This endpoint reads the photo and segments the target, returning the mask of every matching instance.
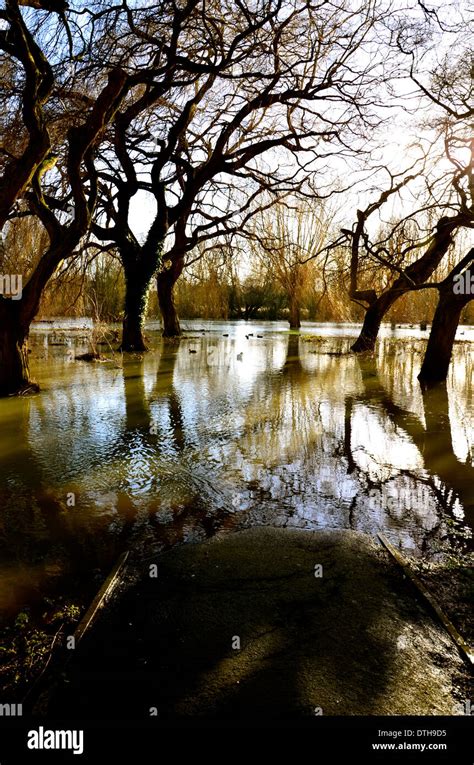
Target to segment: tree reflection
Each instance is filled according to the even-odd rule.
[[[19,583],[24,568],[28,592],[66,574],[71,582],[90,579],[95,568],[106,569],[124,548],[133,548],[137,555],[253,524],[310,528],[350,528],[374,535],[381,528],[396,543],[413,550],[436,551],[450,543],[445,517],[472,520],[474,500],[473,468],[470,459],[460,459],[460,427],[453,403],[469,396],[471,381],[453,365],[452,394],[444,386],[421,394],[416,378],[416,349],[400,352],[396,341],[386,343],[378,362],[344,353],[349,341],[345,337],[307,342],[296,334],[277,334],[267,339],[246,337],[244,326],[240,336],[187,338],[176,344],[161,344],[157,353],[127,361],[119,372],[101,365],[76,364],[65,367],[63,381],[36,398],[2,402],[4,413],[0,455],[4,594],[8,592],[8,565]],[[73,492],[76,503],[68,507],[67,496]]]
[[[395,403],[380,380],[375,361],[371,358],[358,358],[364,390],[362,399],[365,404],[372,406],[376,404],[398,431],[403,432],[416,447],[420,455],[425,472],[404,470],[407,476],[428,486],[436,502],[443,512],[459,520],[464,515],[471,525],[473,520],[472,513],[474,502],[474,469],[471,464],[461,462],[454,453],[449,408],[449,399],[446,383],[422,393],[423,410],[419,416]]]
[[[474,520],[474,468],[468,455],[469,462],[462,463],[454,454],[449,407],[449,400],[446,382],[432,389],[423,392],[424,411],[426,427],[422,449],[425,464],[432,474],[437,475],[443,484],[442,490],[446,504],[454,509],[455,503],[452,491],[456,495],[463,507],[466,517],[472,527]]]

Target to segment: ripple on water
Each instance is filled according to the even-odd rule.
[[[305,528],[350,528],[373,534],[380,530],[406,550],[437,552],[456,542],[474,511],[473,465],[474,423],[472,343],[457,343],[448,388],[423,396],[416,378],[423,341],[414,336],[404,339],[383,336],[372,359],[358,359],[347,352],[356,327],[340,327],[333,331],[314,325],[300,338],[273,324],[253,326],[254,337],[248,337],[251,324],[205,324],[206,333],[191,338],[196,354],[189,354],[190,340],[168,346],[153,335],[153,351],[141,359],[129,358],[120,370],[109,364],[70,363],[66,348],[49,348],[46,357],[33,354],[34,373],[43,385],[40,396],[0,401],[0,463],[3,516],[2,541],[4,583],[11,580],[12,565],[32,574],[18,577],[18,590],[25,596],[25,581],[50,581],[54,567],[69,559],[86,566],[115,540],[144,540],[164,546],[253,524],[286,525]]]

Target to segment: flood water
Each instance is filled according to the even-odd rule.
[[[87,351],[88,325],[55,329],[39,324],[32,338],[31,371],[43,389],[38,396],[0,400],[0,611],[7,616],[66,586],[80,588],[82,581],[96,577],[99,582],[123,549],[146,555],[171,546],[254,525],[264,525],[358,530],[375,536],[379,530],[406,553],[438,557],[467,540],[474,520],[474,330],[461,327],[447,386],[422,395],[417,379],[427,335],[406,327],[399,330],[384,329],[373,358],[359,358],[346,353],[358,329],[353,326],[306,325],[300,336],[288,332],[285,323],[220,322],[185,322],[187,334],[179,343],[164,343],[153,325],[146,330],[153,351],[140,357],[114,355],[109,364],[74,361],[74,352]]]

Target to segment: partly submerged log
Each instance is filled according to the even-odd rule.
[[[101,361],[107,361],[107,359],[98,352],[88,352],[74,356],[76,361],[92,362]]]

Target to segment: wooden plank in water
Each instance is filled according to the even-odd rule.
[[[380,532],[377,536],[383,545],[401,567],[433,609],[463,656],[472,664],[474,664],[474,649],[468,645],[444,612],[432,594],[411,569],[408,562],[405,558]]]

